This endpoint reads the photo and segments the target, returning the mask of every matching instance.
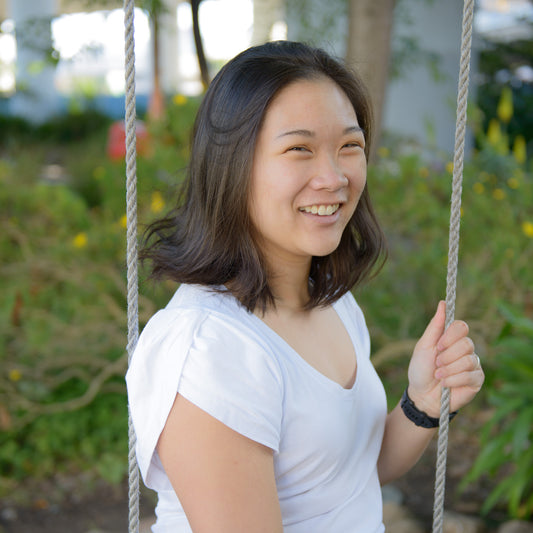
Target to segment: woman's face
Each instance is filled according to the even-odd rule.
[[[296,260],[310,262],[312,256],[324,256],[334,251],[338,246],[343,232],[354,212],[366,182],[365,139],[350,101],[341,88],[327,77],[311,80],[300,80],[289,85],[278,93],[268,108],[257,140],[251,175],[250,215],[259,237],[259,245],[271,267]]]

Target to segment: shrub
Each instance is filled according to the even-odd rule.
[[[488,476],[497,480],[497,484],[485,502],[481,512],[486,513],[498,503],[507,504],[508,514],[513,518],[527,519],[533,517],[533,359],[532,355],[533,339],[533,321],[524,316],[523,312],[501,303],[500,310],[505,322],[495,346],[496,357],[487,370],[488,399],[493,414],[483,428],[481,437],[482,445],[481,452],[463,483],[463,488],[469,483],[483,476]]]

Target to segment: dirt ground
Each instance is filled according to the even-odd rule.
[[[77,484],[77,480],[71,480],[71,489],[61,502],[48,503],[46,497],[48,489],[43,487],[43,497],[35,497],[31,507],[10,506],[0,502],[0,533],[115,533],[127,531],[128,509],[126,484],[114,488],[99,483],[86,494]],[[460,495],[456,492],[457,486],[470,467],[478,452],[477,430],[480,424],[465,416],[458,416],[451,427],[448,451],[445,509],[471,515],[478,516],[480,507],[490,491],[490,487],[481,483],[472,486]],[[436,441],[433,441],[423,458],[407,475],[395,483],[405,497],[405,505],[413,512],[430,528],[432,515]],[[143,489],[141,493],[141,518],[152,516],[155,499],[150,491]],[[487,519],[487,527],[494,526],[505,517],[494,514]],[[85,481],[79,480],[79,485]]]

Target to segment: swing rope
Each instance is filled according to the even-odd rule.
[[[445,325],[447,329],[454,319],[455,311],[456,288],[461,210],[461,201],[464,155],[467,115],[467,104],[471,50],[473,20],[474,0],[465,0],[463,10],[460,64],[458,86],[455,139],[452,187],[450,221],[446,297],[446,318]],[[442,392],[437,452],[433,515],[433,533],[442,533],[444,521],[444,505],[446,466],[449,426],[450,398],[450,392],[449,388],[443,388]]]
[[[126,146],[126,204],[127,226],[127,302],[128,342],[127,347],[129,364],[138,340],[139,333],[138,314],[138,260],[137,237],[137,187],[136,164],[136,110],[135,77],[134,24],[134,0],[124,0],[125,42],[125,79],[126,83],[125,114]],[[129,533],[139,533],[139,473],[135,453],[136,437],[130,412],[128,422],[129,451],[128,455],[129,501],[129,512],[128,529]]]
[[[135,68],[134,37],[134,0],[124,0],[126,105],[125,110],[126,144],[126,199],[127,221],[127,252],[128,362],[131,360],[139,335],[138,314],[138,264],[137,229],[136,127]],[[464,0],[460,65],[458,88],[451,205],[446,297],[446,328],[454,321],[461,208],[461,201],[467,110],[467,104],[474,6],[474,0]],[[447,449],[449,428],[450,392],[448,388],[443,388],[441,402],[433,515],[433,533],[443,533],[443,518]],[[129,533],[139,533],[139,474],[135,454],[136,438],[130,414],[129,417],[129,529]]]

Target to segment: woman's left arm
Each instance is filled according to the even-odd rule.
[[[443,386],[450,389],[450,412],[456,411],[470,402],[481,388],[484,380],[484,374],[477,356],[474,352],[474,344],[468,336],[468,325],[463,321],[454,321],[445,332],[445,303],[440,301],[437,311],[416,346],[408,369],[408,395],[417,410],[421,411],[434,418],[439,418],[440,412],[441,391]],[[385,484],[397,478],[409,470],[418,460],[437,430],[417,426],[404,413],[399,403],[387,416],[384,435],[378,463],[378,471],[381,484]]]

